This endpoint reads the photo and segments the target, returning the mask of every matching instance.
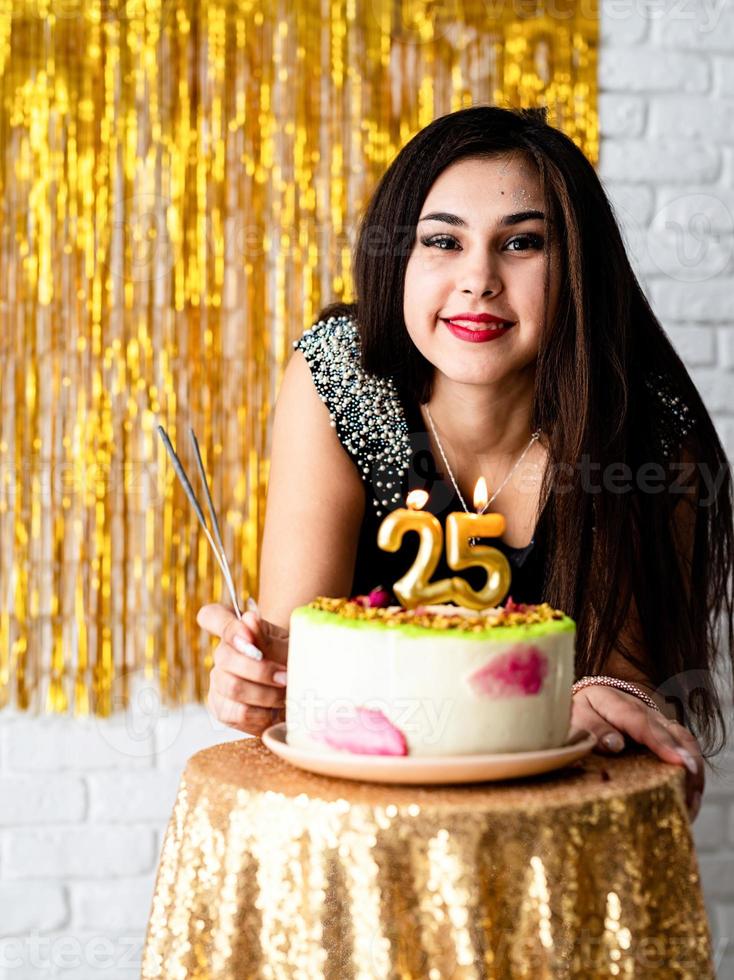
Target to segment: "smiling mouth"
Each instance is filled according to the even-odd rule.
[[[458,319],[444,319],[444,322],[455,324],[464,328],[478,332],[504,329],[508,329],[513,326],[513,322],[488,322],[484,323],[473,321]]]

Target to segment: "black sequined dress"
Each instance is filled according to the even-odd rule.
[[[362,594],[381,584],[388,592],[392,604],[399,604],[391,587],[412,565],[420,543],[417,532],[407,532],[398,552],[387,552],[377,545],[378,528],[387,513],[404,505],[407,494],[414,489],[424,489],[430,494],[425,508],[436,516],[444,531],[447,515],[464,509],[448,475],[437,466],[419,407],[402,397],[393,383],[364,374],[359,364],[359,339],[354,321],[348,318],[333,318],[308,329],[294,345],[306,355],[318,393],[327,406],[340,441],[359,470],[365,484],[366,508],[360,531],[351,595]],[[507,556],[512,572],[511,596],[517,602],[542,603],[546,556],[544,509],[529,543],[523,548],[512,547],[499,538],[479,538],[480,543],[492,545]],[[443,553],[431,580],[458,576],[465,579],[477,591],[486,583],[486,573],[480,566],[458,570],[449,568]]]

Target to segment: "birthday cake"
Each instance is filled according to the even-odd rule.
[[[535,605],[516,604],[509,598],[505,604],[477,610],[451,604],[419,605],[411,608],[373,603],[373,594],[348,598],[321,597],[291,612],[286,707],[287,742],[296,747],[372,755],[425,756],[518,752],[562,746],[568,737],[574,676],[575,622],[546,603]]]

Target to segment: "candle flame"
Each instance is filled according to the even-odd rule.
[[[406,498],[406,504],[409,509],[414,510],[422,509],[425,505],[428,499],[428,493],[424,490],[416,489],[409,493]]]
[[[480,476],[475,485],[473,497],[473,503],[476,511],[480,511],[486,504],[488,500],[488,492],[486,482],[484,477]]]

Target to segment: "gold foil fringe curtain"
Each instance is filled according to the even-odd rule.
[[[23,4],[0,0],[2,240],[0,244],[2,392],[0,443],[0,705],[43,712],[107,715],[127,705],[136,680],[153,683],[166,705],[205,699],[214,641],[196,625],[195,612],[206,601],[229,601],[219,570],[154,429],[163,424],[193,477],[188,425],[197,433],[237,588],[257,594],[258,552],[268,474],[269,419],[290,345],[327,301],[352,298],[349,257],[361,210],[381,174],[407,139],[437,116],[478,102],[549,107],[549,122],[564,129],[595,163],[598,153],[596,102],[597,11],[594,4],[554,0],[547,10],[537,3],[352,2],[240,3],[132,0],[127,3],[31,0]]]

